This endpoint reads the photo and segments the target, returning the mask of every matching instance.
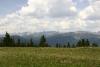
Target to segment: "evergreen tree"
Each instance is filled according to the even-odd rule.
[[[29,43],[28,46],[29,47],[33,47],[34,45],[32,38],[31,38]]]
[[[61,44],[60,43],[56,43],[56,47],[59,48],[61,47]]]
[[[3,39],[3,45],[9,47],[14,46],[14,39],[12,39],[10,35],[8,35],[10,34],[6,32],[5,37]]]
[[[90,45],[90,43],[88,39],[87,40],[83,39],[82,39],[78,41],[76,46],[79,47],[89,47]]]
[[[94,43],[93,42],[92,47],[98,47],[98,44]]]
[[[20,39],[18,39],[17,44],[20,45],[21,43]]]
[[[75,45],[73,43],[72,48],[75,48]]]
[[[20,39],[18,39],[16,45],[16,47],[21,47],[21,43]]]
[[[86,46],[89,47],[90,45],[90,43],[88,39],[86,41]]]
[[[30,40],[30,45],[33,46],[34,44],[32,38]]]
[[[68,46],[64,45],[62,46],[65,48]]]
[[[79,40],[76,45],[77,47],[81,47],[81,40]]]
[[[0,41],[0,47],[2,47],[3,46],[2,41],[1,39]]]
[[[42,35],[40,39],[39,47],[48,47],[48,44],[46,43],[46,39],[44,35]]]
[[[81,41],[81,45],[79,46],[84,47],[86,46],[86,44],[85,39],[82,39]]]
[[[57,43],[56,42],[56,47],[59,48],[59,44]]]
[[[71,46],[69,42],[68,41],[67,48],[70,48]]]

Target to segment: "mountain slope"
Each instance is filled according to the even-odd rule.
[[[30,38],[32,38],[35,43],[38,44],[39,42],[40,37],[44,34],[46,36],[47,40],[48,43],[52,45],[55,45],[57,43],[63,44],[67,44],[69,41],[71,44],[75,43],[80,39],[90,39],[88,40],[92,43],[96,43],[100,44],[100,34],[99,33],[89,32],[84,31],[70,32],[63,33],[52,31],[48,32],[43,32],[33,33],[29,34],[31,33],[25,33],[27,32],[15,35],[13,35],[13,37],[15,40],[20,39],[21,39],[22,42],[29,42]]]

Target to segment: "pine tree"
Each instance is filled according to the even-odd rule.
[[[33,47],[34,45],[32,38],[31,37],[28,47]]]
[[[18,41],[17,45],[18,43],[20,46],[21,42],[19,38]]]
[[[94,43],[93,42],[92,47],[98,47],[98,44]]]
[[[75,48],[75,45],[73,43],[72,48]]]
[[[89,47],[90,45],[90,43],[88,39],[86,41],[86,46]]]
[[[57,43],[56,42],[56,47],[59,48],[59,44]]]
[[[39,47],[48,47],[48,44],[46,43],[46,39],[44,35],[42,35],[40,39]]]
[[[0,47],[3,47],[2,40],[0,40]]]
[[[20,39],[18,39],[16,45],[16,47],[21,47],[21,43]]]
[[[85,39],[82,39],[81,41],[81,45],[79,46],[84,47],[86,46],[86,44]]]
[[[62,46],[65,48],[68,46],[64,45]]]
[[[71,48],[69,47],[71,46],[69,42],[68,41],[67,48]]]
[[[90,43],[88,39],[87,40],[83,39],[82,39],[78,41],[76,46],[79,47],[89,47],[90,45]]]
[[[14,39],[12,39],[10,35],[8,35],[10,34],[6,32],[5,37],[3,39],[3,45],[9,47],[14,46]]]
[[[76,47],[81,47],[81,40],[79,40],[76,45]]]
[[[56,47],[59,48],[61,48],[61,44],[60,43],[56,43]]]

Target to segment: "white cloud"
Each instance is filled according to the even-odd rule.
[[[95,16],[95,20],[97,20],[97,18],[100,18],[100,12],[99,14],[100,10],[99,6],[100,2],[99,4],[97,1],[92,2],[94,3],[87,6],[83,9],[78,11],[78,7],[76,7],[76,2],[74,2],[71,0],[28,0],[27,5],[22,7],[20,10],[15,12],[11,14],[9,14],[4,17],[0,17],[0,32],[4,32],[7,31],[11,33],[16,32],[14,33],[23,32],[31,32],[48,31],[59,31],[64,32],[69,31],[86,30],[91,31],[92,28],[92,31],[99,31],[100,25],[99,27],[100,23],[99,25],[99,20],[97,21],[91,20],[90,18],[92,18],[94,19]]]
[[[89,15],[87,19],[92,20],[100,20],[100,1],[98,0],[97,1],[93,3],[94,4],[90,6],[93,8],[94,12],[90,15]]]
[[[29,0],[27,6],[21,7],[23,8],[19,11],[21,15],[31,15],[38,18],[46,18],[44,17],[48,18],[47,17],[51,18],[58,17],[56,18],[61,17],[71,16],[75,15],[75,12],[76,14],[77,10],[74,5],[72,1],[68,0],[38,0],[40,1],[36,0]]]

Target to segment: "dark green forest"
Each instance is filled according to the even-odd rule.
[[[51,47],[64,48],[69,48],[82,47],[98,47],[98,44],[94,43],[89,43],[91,42],[87,39],[80,39],[76,44],[72,44],[69,42],[65,44],[56,43],[56,45],[54,46],[52,46],[48,44],[45,36],[43,34],[40,38],[40,40],[39,44],[36,45],[33,41],[32,37],[29,41],[30,42],[24,43],[22,43],[20,39],[17,39],[17,43],[15,40],[10,34],[6,32],[5,36],[3,37],[0,43],[0,47]]]

